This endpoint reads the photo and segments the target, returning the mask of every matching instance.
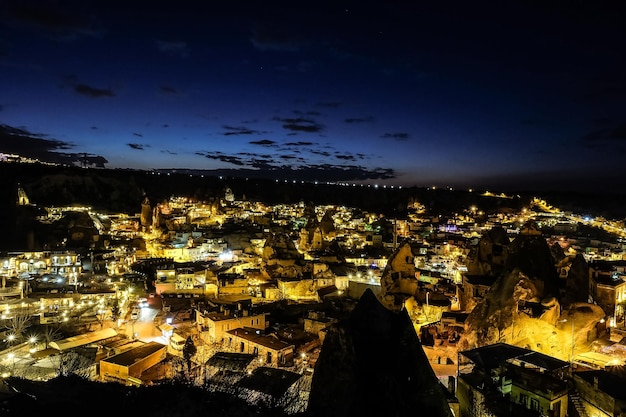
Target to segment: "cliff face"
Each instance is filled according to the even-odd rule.
[[[560,305],[555,297],[546,298],[532,280],[519,270],[515,269],[497,279],[494,284],[486,295],[471,312],[467,318],[465,331],[458,345],[460,350],[470,349],[499,342],[503,342],[546,353],[558,344],[558,340],[550,341],[549,339],[560,314]]]
[[[486,295],[471,312],[467,318],[465,332],[458,345],[460,350],[470,349],[495,343],[502,342],[534,350],[567,360],[569,356],[568,350],[563,346],[572,346],[571,323],[564,327],[561,323],[572,320],[574,314],[570,311],[576,311],[575,329],[595,336],[595,325],[604,315],[596,306],[585,304],[576,293],[587,294],[587,265],[582,257],[563,258],[555,259],[555,249],[550,247],[533,222],[529,222],[508,247],[508,255],[504,270],[498,277]],[[559,278],[559,268],[567,267],[569,272],[567,278]],[[562,311],[564,304],[569,305],[566,313]],[[577,349],[582,348],[584,343],[578,342]]]
[[[416,414],[435,417],[442,416],[448,417],[452,416],[445,394],[445,388],[440,384],[429,363],[406,311],[392,312],[381,304],[369,288],[364,293],[349,317],[330,328],[325,338],[313,376],[309,400],[308,413],[314,416],[403,416]]]
[[[509,246],[509,252],[504,271],[504,275],[515,269],[517,269],[534,282],[539,292],[538,297],[555,297],[560,298],[560,290],[562,283],[559,279],[559,275],[555,266],[556,262],[552,254],[550,247],[534,222],[529,221],[522,229],[519,235],[513,240]]]
[[[560,313],[558,283],[558,275],[549,246],[534,223],[529,221],[522,229],[521,233],[508,245],[506,262],[501,273],[485,296],[471,312],[467,319],[465,332],[459,343],[460,349],[469,349],[499,342],[514,344],[513,339],[519,339],[521,328],[514,329],[515,322],[519,325],[522,321],[531,320],[533,328],[544,329],[545,325],[553,327]],[[537,351],[537,345],[528,347]],[[527,342],[532,345],[537,343]]]
[[[581,253],[579,253],[571,257],[566,258],[569,264],[569,268],[565,284],[565,291],[563,303],[567,305],[574,303],[588,302],[589,297],[589,265]]]
[[[506,231],[500,226],[495,226],[482,235],[476,248],[472,250],[466,262],[468,270],[468,274],[473,275],[486,275],[493,276],[501,273],[508,256],[509,239]]]
[[[413,254],[409,243],[404,243],[391,255],[380,279],[381,286],[381,290],[378,295],[379,301],[388,309],[392,311],[399,311],[403,309],[405,301],[415,295],[418,289],[418,281],[415,274],[415,267]]]

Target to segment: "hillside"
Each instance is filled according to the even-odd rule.
[[[501,198],[497,196],[484,196],[481,191],[435,189],[419,187],[376,187],[357,184],[350,186],[321,183],[297,182],[250,176],[248,172],[227,171],[230,175],[220,175],[221,171],[161,172],[91,168],[81,168],[73,166],[53,166],[34,164],[0,163],[0,207],[4,212],[15,203],[17,184],[21,184],[32,202],[40,206],[86,205],[102,211],[137,213],[145,196],[153,203],[163,201],[173,196],[186,196],[206,201],[223,197],[226,189],[230,188],[238,200],[260,201],[267,204],[288,204],[302,202],[318,205],[335,204],[381,213],[389,217],[402,218],[406,214],[409,201],[417,201],[426,207],[428,213],[445,215],[466,210],[474,204],[487,214],[509,209],[518,210],[528,205],[532,197],[540,197],[562,210],[620,220],[626,218],[626,194],[597,195],[556,191],[537,193],[531,192],[509,194],[512,198]],[[492,190],[497,195],[501,192]]]

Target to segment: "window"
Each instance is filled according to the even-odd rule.
[[[535,399],[531,399],[531,406],[530,408],[534,411],[538,411],[540,410],[539,406],[539,402]]]
[[[527,407],[528,397],[526,394],[520,394],[519,400],[520,404],[524,406],[525,408]]]

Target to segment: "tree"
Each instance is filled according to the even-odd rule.
[[[197,350],[197,348],[195,345],[191,336],[188,336],[182,350],[183,356],[187,365],[187,369],[189,374],[191,373],[191,361],[192,357],[196,354]]]
[[[1,327],[7,330],[9,334],[13,335],[14,340],[18,342],[22,340],[25,330],[33,324],[33,319],[32,315],[31,304],[28,304],[26,308],[21,307],[13,309],[9,318],[3,321]]]
[[[82,347],[78,347],[70,350],[61,352],[59,356],[59,375],[63,376],[76,375],[86,379],[91,376],[91,368],[95,361],[95,357],[97,352],[97,348]]]
[[[62,337],[62,333],[60,329],[60,324],[46,324],[43,331],[42,336],[45,343],[45,349],[49,348],[49,344],[53,341],[58,340]]]
[[[111,319],[115,324],[116,328],[117,326],[117,320],[119,319],[121,312],[120,306],[119,305],[119,301],[117,297],[116,297],[112,300],[111,305]]]

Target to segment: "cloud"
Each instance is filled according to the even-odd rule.
[[[282,127],[287,130],[298,132],[305,132],[312,133],[319,132],[324,129],[322,125],[310,119],[300,118],[280,118],[276,117],[272,120],[283,122]]]
[[[254,145],[269,146],[276,144],[276,142],[271,140],[265,139],[257,141],[250,141],[249,143]]]
[[[107,97],[114,97],[115,95],[112,90],[108,89],[102,89],[96,88],[83,84],[78,84],[74,86],[74,91],[79,94],[90,97],[94,98]]]
[[[189,48],[187,43],[182,41],[156,41],[157,47],[160,51],[166,53],[170,55],[174,55],[179,56],[185,58],[189,56]]]
[[[408,139],[410,134],[406,133],[385,133],[380,137],[385,139],[389,138],[394,139],[398,141],[404,141]]]
[[[55,2],[18,1],[9,8],[11,15],[20,22],[36,27],[41,28],[53,34],[57,39],[64,40],[72,40],[78,37],[85,36],[99,36],[101,31],[96,28],[93,22],[89,17],[88,12],[84,12],[80,7],[55,7]]]
[[[196,153],[203,156],[209,159],[217,160],[235,165],[241,166],[245,165],[241,158],[233,155],[227,155],[220,152],[214,152],[210,153]]]
[[[594,102],[607,100],[615,98],[622,98],[626,96],[626,84],[622,79],[606,78],[607,79],[594,80],[588,91],[583,95],[583,99],[589,101]]]
[[[583,136],[583,142],[611,141],[626,141],[626,123],[619,125],[612,128],[605,128],[597,130],[590,132]]]
[[[59,152],[61,151],[73,149],[74,144],[54,139],[47,139],[45,134],[41,134],[33,133],[24,128],[18,128],[3,124],[0,124],[0,152],[7,154],[15,154],[27,158],[36,159],[43,162],[63,164],[90,165],[103,168],[108,161],[102,156],[85,153],[79,153]]]
[[[310,152],[313,154],[319,155],[321,156],[328,157],[332,154],[328,153],[330,152],[324,151],[311,150]]]
[[[258,27],[254,30],[250,39],[253,46],[259,50],[264,51],[276,51],[293,52],[298,51],[301,47],[301,41],[288,32],[271,25],[260,27]]]
[[[290,154],[277,155],[263,154],[258,154],[250,152],[242,152],[235,154],[226,154],[219,151],[203,152],[199,151],[194,154],[242,167],[235,169],[220,169],[211,171],[243,175],[247,176],[253,172],[255,177],[276,178],[287,178],[300,180],[339,181],[345,181],[375,179],[386,179],[395,178],[395,171],[390,168],[369,168],[357,165],[333,164],[327,162],[316,164],[310,162],[310,158],[305,158]],[[353,155],[336,153],[335,157],[339,162],[365,159],[365,155],[359,154]],[[327,152],[311,151],[311,153],[323,155],[325,160],[333,156]]]
[[[179,93],[180,92],[176,89],[170,86],[159,86],[160,92],[166,94],[174,95],[178,95]]]
[[[313,145],[313,142],[305,141],[300,141],[296,142],[290,142],[284,144],[287,146],[309,146]]]
[[[246,127],[239,127],[235,126],[223,125],[222,128],[228,130],[228,132],[224,132],[223,135],[227,136],[236,135],[242,135],[261,134],[261,132],[259,131],[250,129]]]
[[[131,149],[140,150],[144,150],[144,146],[143,144],[133,143],[127,143],[127,147],[128,145]]]
[[[322,107],[337,108],[341,106],[343,104],[340,102],[318,102],[317,105]]]
[[[372,116],[366,116],[368,117],[360,118],[348,118],[344,120],[347,123],[359,123],[370,122],[374,121],[374,117]]]
[[[247,165],[253,168],[261,170],[268,171],[272,170],[276,168],[274,165],[274,161],[270,159],[264,159],[257,158],[250,160]]]
[[[139,133],[134,132],[133,135],[139,137],[143,137],[143,135]]]

